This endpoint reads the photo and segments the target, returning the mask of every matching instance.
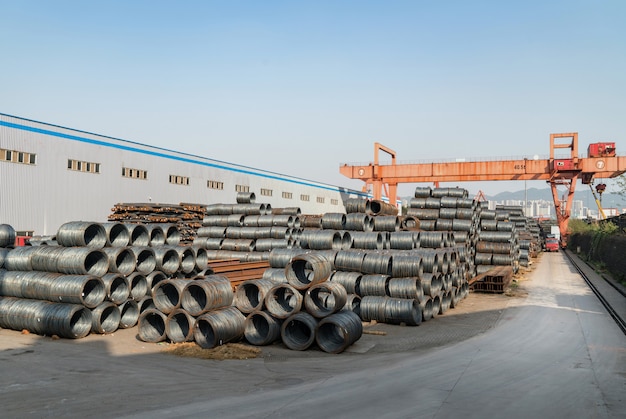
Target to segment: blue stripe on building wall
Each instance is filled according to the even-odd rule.
[[[0,126],[61,138],[73,141],[77,141],[90,144],[119,149],[178,161],[194,164],[255,176],[292,183],[295,184],[323,189],[335,192],[346,192],[365,197],[369,196],[365,193],[337,187],[326,186],[286,177],[265,173],[261,173],[241,168],[236,168],[190,158],[172,155],[157,151],[144,150],[140,148],[98,140],[58,132],[4,121],[0,121]]]

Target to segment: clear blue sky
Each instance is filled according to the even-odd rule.
[[[0,112],[246,165],[332,184],[360,188],[362,184],[339,175],[340,163],[372,161],[375,140],[395,150],[400,161],[544,155],[549,154],[549,133],[579,131],[581,151],[592,141],[617,141],[618,154],[626,151],[626,1],[338,1],[54,1],[0,1],[2,52],[1,57]],[[465,183],[471,193],[523,189],[523,182]],[[411,194],[416,185],[402,186],[400,194]],[[529,183],[528,187],[546,188],[545,182]]]

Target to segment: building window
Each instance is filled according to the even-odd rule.
[[[318,197],[316,199],[318,204],[319,203],[323,203],[325,202],[325,198],[323,197]]]
[[[207,182],[207,187],[211,189],[215,189],[222,190],[224,189],[224,183],[219,181],[209,180]]]
[[[92,173],[100,173],[100,164],[98,163],[81,161],[70,159],[68,159],[68,163],[67,168],[71,170]]]
[[[303,201],[309,201],[310,199],[309,195],[301,194],[300,196],[300,200]]]
[[[235,188],[236,192],[249,192],[250,188],[249,186],[245,185],[235,185]]]
[[[169,178],[169,182],[173,184],[181,185],[185,185],[185,186],[189,185],[189,177],[176,175],[170,175]]]
[[[331,199],[331,205],[338,205],[338,199]]]
[[[273,192],[273,190],[269,189],[261,188],[260,190],[260,194],[264,196],[272,196]]]
[[[136,169],[123,167],[122,170],[122,175],[123,177],[146,180],[147,178],[147,171],[145,170]]]
[[[36,164],[36,154],[20,151],[4,149],[0,149],[0,161],[4,161],[8,162],[25,164],[34,165]]]
[[[292,199],[292,193],[290,192],[282,192],[282,198],[288,199]]]

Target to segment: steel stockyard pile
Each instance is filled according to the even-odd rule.
[[[365,196],[360,192],[290,176],[166,149],[7,115],[0,113],[0,180],[0,205],[1,223],[11,224],[21,235],[52,235],[67,220],[105,221],[112,206],[122,202],[171,203],[197,203],[203,205],[224,202],[233,202],[238,192],[258,191],[265,201],[276,207],[299,207],[307,213],[340,212],[344,210],[343,201],[350,196]]]

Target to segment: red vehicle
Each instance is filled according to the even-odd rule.
[[[545,245],[546,252],[547,251],[551,251],[549,252],[555,251],[559,251],[559,247],[560,247],[558,239],[554,238],[546,238]]]

